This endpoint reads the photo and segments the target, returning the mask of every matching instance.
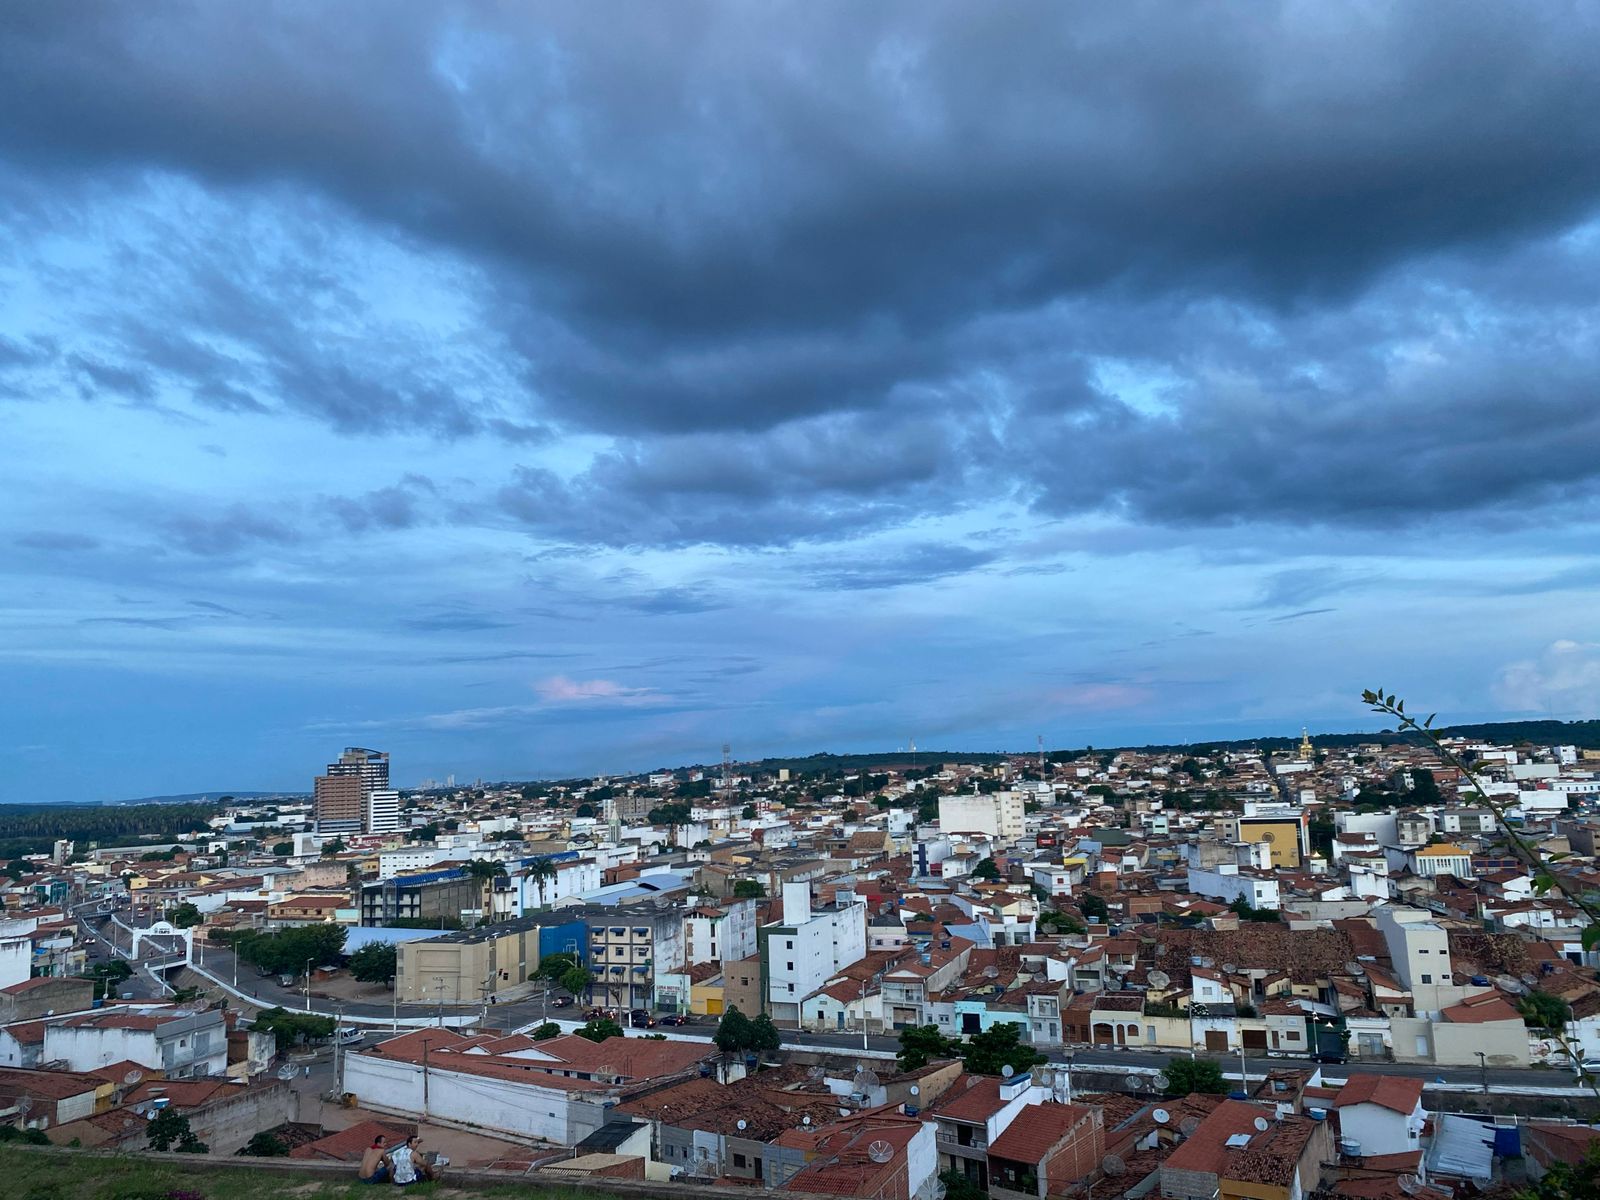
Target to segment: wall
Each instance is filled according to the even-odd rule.
[[[1526,1066],[1530,1064],[1527,1028],[1520,1020],[1462,1024],[1435,1022],[1432,1029],[1433,1061],[1440,1065],[1479,1066],[1478,1052],[1483,1052],[1490,1067]]]
[[[1395,1154],[1417,1149],[1420,1144],[1420,1133],[1423,1120],[1420,1111],[1411,1117],[1373,1103],[1342,1106],[1338,1111],[1341,1136],[1359,1142],[1363,1156]]]
[[[255,1133],[276,1127],[297,1118],[294,1093],[285,1083],[276,1081],[266,1086],[240,1087],[238,1094],[186,1111],[191,1128],[200,1139],[207,1144],[212,1155],[230,1155],[248,1143]]]
[[[518,1081],[500,1080],[430,1067],[426,1074],[426,1111],[424,1115],[424,1073],[421,1065],[385,1059],[373,1055],[351,1054],[345,1058],[343,1089],[357,1096],[362,1107],[423,1119],[572,1146],[603,1124],[605,1112],[600,1102],[605,1093],[594,1093],[594,1100],[570,1098],[566,1092]]]

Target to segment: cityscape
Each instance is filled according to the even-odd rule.
[[[354,1200],[384,1186],[456,1200],[707,1200],[730,1189],[777,1200],[1600,1200],[1600,0],[1395,3],[673,0],[642,4],[0,1],[0,1153],[5,1200]]]

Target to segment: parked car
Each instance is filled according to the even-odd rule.
[[[635,1009],[630,1012],[628,1023],[630,1027],[653,1027],[658,1023],[648,1010],[640,1009]]]
[[[551,999],[550,1004],[552,1007],[561,1008],[573,1006],[575,1002],[574,998],[570,996],[559,996]]]
[[[336,1034],[338,1042],[342,1044],[350,1044],[361,1041],[366,1035],[366,1031],[362,1029],[353,1027],[343,1027],[338,1029]]]
[[[683,1026],[689,1024],[689,1019],[687,1015],[673,1014],[669,1014],[659,1018],[656,1023],[662,1026]]]
[[[1347,1063],[1347,1056],[1341,1052],[1333,1051],[1324,1051],[1310,1054],[1310,1061],[1322,1064],[1341,1065]]]

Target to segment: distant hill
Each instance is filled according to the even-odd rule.
[[[1444,726],[1437,730],[1441,734],[1512,745],[1528,743],[1541,746],[1572,745],[1580,749],[1600,749],[1600,720],[1570,721],[1532,720],[1528,721],[1480,723]],[[1181,753],[1213,748],[1235,750],[1254,748],[1273,750],[1292,749],[1298,745],[1299,737],[1271,737],[1227,740],[1214,740],[1176,744],[1155,744],[1124,748],[1153,752]],[[1386,730],[1366,733],[1319,733],[1310,736],[1318,747],[1346,747],[1375,743],[1421,742],[1417,735]]]
[[[143,797],[107,802],[116,805],[179,804],[215,802],[225,795],[238,800],[291,799],[303,799],[310,794],[276,791],[250,791],[222,789],[214,791]]]

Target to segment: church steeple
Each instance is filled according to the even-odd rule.
[[[1312,761],[1315,754],[1315,749],[1309,737],[1307,729],[1302,727],[1302,738],[1299,744],[1298,751],[1299,758],[1304,761]]]

